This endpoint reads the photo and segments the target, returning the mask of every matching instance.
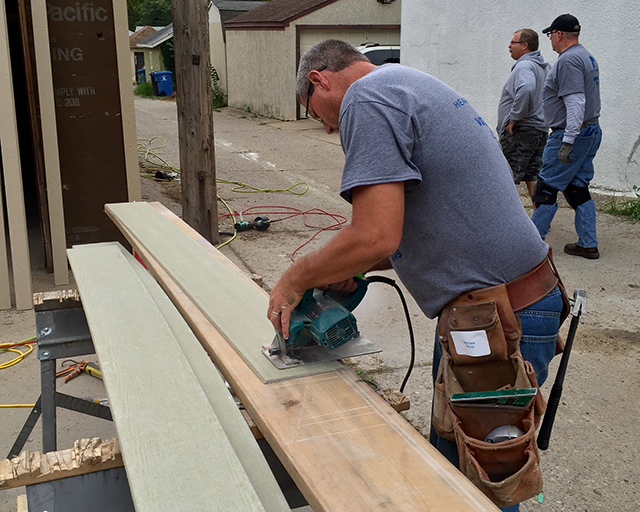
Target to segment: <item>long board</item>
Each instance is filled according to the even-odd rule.
[[[263,295],[255,315],[264,316],[265,296],[230,262],[187,225],[160,205],[153,205],[155,216],[148,209],[141,220],[130,214],[120,227],[143,261],[188,322],[191,328],[244,405],[315,512],[412,510],[442,512],[494,511],[499,510],[411,426],[351,370],[342,367],[333,371],[265,384],[228,341],[229,333],[223,335],[209,318],[216,315],[215,311],[203,311],[203,304],[196,304],[184,289],[195,284],[182,281],[201,281],[210,295],[223,295],[223,290],[204,280],[202,270],[214,259],[229,269],[226,279],[234,282],[234,290],[245,280],[247,294]],[[182,258],[192,243],[203,249],[198,260],[175,281],[166,271],[167,261],[157,262],[157,256],[187,263]],[[168,249],[155,253],[147,250],[146,232],[169,233],[171,226],[178,227],[187,237],[178,243],[170,237],[165,238]],[[251,338],[254,329],[249,328],[244,335],[247,349],[259,353],[260,342]],[[239,305],[227,296],[231,307],[246,307],[252,299],[247,295]],[[113,211],[110,205],[106,211],[112,217]],[[138,209],[137,205],[122,208]]]
[[[255,289],[244,280],[237,278],[237,274],[220,260],[212,257],[204,247],[196,243],[177,226],[169,222],[157,222],[163,219],[154,208],[145,202],[131,203],[106,204],[106,213],[120,229],[124,228],[150,252],[155,256],[168,274],[182,285],[184,290],[209,319],[236,349],[246,362],[265,383],[278,380],[338,370],[343,364],[335,362],[278,370],[260,351],[261,346],[271,344],[275,331],[266,317],[268,300],[264,294],[255,293]]]
[[[116,244],[92,244],[75,247],[67,251],[79,291],[96,351],[100,361],[135,506],[138,512],[187,510],[244,511],[261,511],[265,509],[208,399],[166,320],[137,274]]]

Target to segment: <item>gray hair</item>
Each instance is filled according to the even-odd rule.
[[[520,32],[520,41],[523,43],[527,43],[529,51],[534,51],[538,50],[539,46],[539,38],[537,32],[531,29],[522,29],[515,32]]]
[[[313,89],[308,77],[310,71],[315,70],[328,70],[334,72],[341,71],[358,61],[362,61],[369,62],[369,59],[352,45],[343,41],[334,39],[330,39],[321,42],[315,45],[309,50],[304,55],[300,62],[297,74],[296,87],[296,95],[299,101],[304,101]]]

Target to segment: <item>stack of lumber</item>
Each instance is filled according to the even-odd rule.
[[[339,363],[328,363],[278,371],[261,352],[261,346],[272,341],[274,330],[266,318],[267,294],[182,221],[159,204],[125,203],[106,206],[106,211],[132,245],[180,313],[243,404],[315,512],[398,510],[443,511],[497,510],[493,504],[467,480],[410,425],[352,371]],[[171,464],[171,476],[185,473],[184,494],[203,493],[212,501],[209,491],[225,485],[240,500],[255,504],[257,495],[263,501],[268,493],[250,478],[243,479],[241,468],[249,474],[247,464],[231,464],[236,445],[225,451],[224,435],[231,437],[229,429],[217,430],[217,422],[206,410],[205,404],[185,410],[185,403],[201,399],[196,389],[206,390],[210,384],[201,381],[178,387],[190,372],[185,365],[200,366],[209,379],[217,374],[203,353],[177,365],[178,351],[157,338],[179,340],[184,335],[166,331],[163,314],[152,316],[153,304],[142,306],[139,286],[130,283],[143,280],[139,269],[124,272],[126,256],[117,247],[101,248],[82,246],[68,251],[92,334],[104,320],[104,343],[94,341],[101,362],[135,502],[137,485],[155,490],[172,480],[162,477]],[[146,454],[156,444],[183,456],[169,457],[161,469],[148,462]],[[114,333],[113,314],[121,314],[119,332]],[[169,433],[184,433],[183,438],[169,441],[164,437]],[[181,510],[215,510],[182,504]],[[150,418],[136,426],[132,416]],[[111,284],[93,291],[95,281]],[[126,422],[129,436],[124,436],[119,423]],[[141,472],[135,480],[131,474],[135,466]],[[208,477],[209,489],[204,488],[202,475]],[[224,510],[245,510],[234,504]],[[160,382],[151,379],[151,374],[161,375]],[[223,399],[207,399],[209,405]]]

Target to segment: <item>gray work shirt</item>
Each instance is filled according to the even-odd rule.
[[[547,125],[552,128],[566,128],[567,118],[565,105],[562,98],[571,94],[580,93],[584,94],[586,102],[583,123],[591,124],[597,122],[600,115],[600,107],[599,67],[596,60],[580,43],[568,48],[560,54],[558,59],[551,69],[545,83],[544,98],[544,114]]]
[[[394,269],[422,310],[430,318],[436,317],[444,305],[463,292],[505,283],[522,275],[544,260],[548,249],[524,209],[514,185],[510,168],[492,131],[479,114],[459,93],[430,75],[398,64],[385,64],[353,83],[346,92],[340,109],[339,128],[345,159],[340,195],[350,201],[353,187],[404,181],[405,189],[405,208],[402,238],[397,251],[390,259]]]
[[[543,107],[543,95],[545,80],[549,70],[549,65],[544,59],[539,51],[534,51],[522,55],[511,68],[511,72],[504,84],[498,106],[498,115],[497,134],[502,135],[506,130],[507,124],[511,121],[518,121],[518,126],[526,126],[546,132],[547,128],[544,120]]]

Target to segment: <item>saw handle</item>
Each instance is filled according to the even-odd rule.
[[[353,311],[359,304],[365,296],[368,286],[368,280],[355,277],[354,279],[357,284],[356,290],[340,298],[340,292],[332,292],[327,289],[324,294],[329,296],[338,302],[349,311]]]
[[[326,289],[322,291],[322,294],[329,297],[337,302],[349,311],[353,311],[359,304],[362,300],[366,293],[368,285],[368,280],[355,277],[354,279],[357,284],[356,290],[347,294],[343,292]],[[301,300],[294,310],[294,314],[298,313],[303,314],[307,311],[312,304],[315,288],[306,291]]]

